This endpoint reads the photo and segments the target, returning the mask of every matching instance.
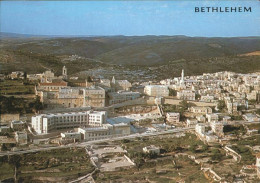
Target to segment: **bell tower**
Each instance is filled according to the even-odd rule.
[[[62,72],[63,79],[67,79],[67,68],[64,66],[63,65]]]

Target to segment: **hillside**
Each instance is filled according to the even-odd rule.
[[[0,47],[0,72],[16,70],[25,70],[29,72],[41,72],[47,68],[53,69],[55,72],[59,73],[62,66],[67,65],[70,69],[70,74],[76,74],[82,71],[86,71],[101,68],[105,69],[112,67],[111,71],[112,73],[120,67],[125,70],[130,69],[130,71],[137,70],[144,70],[145,74],[149,73],[148,67],[152,67],[153,72],[162,77],[168,77],[174,75],[179,75],[180,69],[184,68],[190,74],[199,74],[205,72],[214,72],[224,70],[230,70],[238,72],[252,72],[260,70],[260,58],[259,54],[247,54],[250,53],[255,53],[260,50],[260,37],[212,38],[177,36],[134,36],[130,37],[124,36],[77,37],[62,37],[20,36],[15,34],[15,36],[10,35],[6,36],[0,36],[1,40]],[[70,59],[71,55],[77,55],[77,59]],[[165,66],[164,73],[160,73]]]

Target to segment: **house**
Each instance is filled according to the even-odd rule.
[[[151,153],[159,155],[160,153],[160,148],[153,145],[149,145],[151,146],[147,146],[143,148],[143,152],[146,153]]]
[[[243,117],[246,121],[251,122],[256,122],[260,121],[260,119],[257,115],[250,113],[246,113],[248,114],[244,114]]]
[[[22,145],[26,145],[27,143],[27,132],[25,131],[18,131],[16,132],[15,133],[15,139],[18,144]]]
[[[18,113],[14,114],[1,114],[0,119],[1,124],[6,123],[4,124],[9,124],[10,122],[16,120],[14,121],[19,121],[20,119],[20,114]]]
[[[196,118],[198,121],[203,123],[206,122],[206,118],[202,115],[198,115],[200,116],[196,116]]]
[[[166,115],[166,117],[167,121],[171,123],[175,123],[180,121],[180,113],[168,112]]]
[[[7,126],[6,126],[2,125],[4,126],[0,125],[0,132],[4,133],[9,131],[11,129]]]
[[[200,99],[201,102],[210,102],[214,101],[214,96],[210,95],[202,95]]]
[[[224,127],[222,123],[220,122],[219,122],[214,121],[210,123],[211,128],[213,132],[217,134],[219,136],[223,136],[224,135],[223,131],[223,127]]]
[[[87,141],[98,140],[102,139],[106,139],[114,137],[118,137],[123,136],[130,135],[131,131],[130,130],[130,124],[120,123],[118,124],[103,124],[102,126],[98,127],[79,128],[78,127],[78,132],[80,132],[82,137],[82,140]]]
[[[25,122],[21,121],[15,121],[15,120],[11,122],[11,128],[15,131],[20,131],[24,129],[25,127]]]
[[[109,105],[111,105],[124,102],[129,100],[133,100],[138,98],[140,97],[140,93],[139,92],[125,91],[120,91],[116,92],[108,93],[109,99]]]
[[[187,119],[186,123],[187,121],[187,126],[190,127],[196,126],[195,125],[199,122],[195,119]]]
[[[194,107],[190,107],[189,110],[191,112],[197,114],[201,114],[205,115],[208,114],[212,114],[212,109],[209,107],[204,107],[196,106],[192,106]]]
[[[111,84],[111,87],[117,89],[115,90],[120,90],[129,91],[132,86],[132,84],[127,80],[116,80],[115,77],[113,77],[110,84]],[[106,84],[108,84],[107,81]]]
[[[216,114],[206,114],[206,118],[208,119],[208,122],[218,121],[218,115]]]
[[[196,124],[195,129],[196,133],[198,133],[200,135],[204,135],[205,133],[205,124]]]
[[[180,90],[182,91],[178,91],[177,94],[177,98],[183,100],[190,100],[194,101],[195,99],[195,92],[191,90]]]
[[[148,95],[149,96],[161,97],[165,97],[169,96],[169,91],[168,86],[160,85],[147,85],[146,87],[145,85],[144,92],[144,93]]]
[[[65,133],[61,133],[61,139],[64,140],[68,140],[81,141],[81,133],[77,132],[63,132]]]
[[[260,154],[259,152],[256,156],[256,161],[257,175],[259,179],[260,177]]]

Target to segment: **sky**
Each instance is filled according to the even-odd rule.
[[[181,35],[192,36],[215,37],[255,36],[260,36],[260,1],[215,1],[212,0],[208,1],[0,1],[0,32],[40,35],[60,35],[64,36],[75,35],[79,36],[96,35],[122,35],[131,36],[135,35],[139,36],[144,35]],[[252,7],[252,13],[195,13],[193,8],[205,6],[224,7],[236,7],[241,6]]]

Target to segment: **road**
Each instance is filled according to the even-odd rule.
[[[0,152],[0,156],[8,155],[21,154],[32,153],[42,151],[58,149],[66,148],[71,147],[85,147],[89,145],[92,145],[96,143],[106,142],[110,142],[118,140],[127,139],[133,139],[137,137],[145,137],[161,135],[174,133],[183,132],[189,130],[194,130],[194,127],[186,127],[184,128],[178,128],[165,131],[155,132],[150,133],[146,133],[138,134],[140,133],[132,134],[127,136],[117,137],[106,139],[97,140],[79,143],[70,144],[66,145],[50,147],[44,147],[35,149],[31,149],[18,151],[13,151],[15,152],[10,151],[4,152]]]

